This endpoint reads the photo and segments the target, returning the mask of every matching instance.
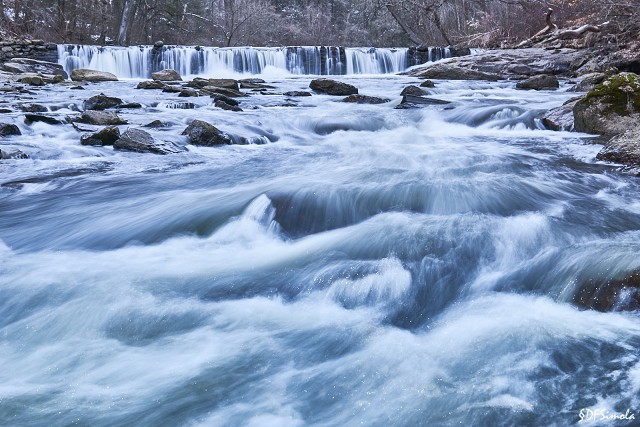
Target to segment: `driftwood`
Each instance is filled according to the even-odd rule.
[[[551,16],[554,11],[550,8],[546,11],[545,19],[547,26],[530,38],[521,42],[517,46],[518,48],[525,47],[531,47],[535,45],[547,44],[559,40],[567,40],[576,39],[584,36],[585,33],[590,32],[601,32],[609,23],[608,21],[599,25],[588,24],[574,29],[559,29],[556,24],[553,23]]]

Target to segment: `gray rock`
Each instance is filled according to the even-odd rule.
[[[33,86],[43,86],[46,84],[45,83],[44,79],[40,76],[26,76],[18,79],[18,82],[26,84]]]
[[[376,97],[357,94],[358,95],[351,95],[346,97],[341,101],[349,103],[366,104],[381,104],[389,102],[391,100],[382,98]]]
[[[25,116],[25,124],[31,124],[35,122],[41,122],[52,125],[56,125],[63,124],[63,121],[50,116],[40,114],[28,113]]]
[[[542,124],[548,129],[556,131],[571,131],[574,127],[573,108],[577,102],[582,98],[580,96],[569,100],[559,107],[549,110],[541,119]]]
[[[358,90],[355,86],[342,82],[330,79],[322,78],[318,79],[312,80],[309,86],[311,89],[319,93],[338,96],[346,96],[356,94],[358,94]]]
[[[407,95],[420,96],[425,95],[428,93],[427,92],[420,88],[416,86],[412,85],[405,87],[402,91],[400,95],[403,96]]]
[[[634,167],[640,167],[640,125],[635,129],[627,131],[612,138],[602,149],[596,156],[597,159],[607,161],[618,163]]]
[[[516,83],[516,89],[527,90],[536,90],[555,89],[559,88],[559,82],[556,76],[549,75],[542,75],[538,76],[535,76],[520,82]]]
[[[184,88],[180,91],[178,96],[181,97],[196,97],[200,96],[200,93],[196,90],[192,88],[188,87]]]
[[[153,80],[151,81],[143,81],[139,83],[138,84],[136,88],[137,89],[162,89],[167,85],[161,81],[157,81]]]
[[[308,97],[313,95],[309,92],[305,91],[289,91],[284,93],[285,96],[294,97]]]
[[[215,101],[222,101],[229,105],[233,106],[237,106],[241,103],[238,100],[225,96],[221,94],[214,94],[210,97]]]
[[[173,109],[193,109],[195,108],[195,104],[191,102],[174,102],[172,103],[168,103],[166,104],[166,108]]]
[[[72,71],[71,80],[76,81],[102,82],[107,81],[118,81],[118,78],[114,74],[107,72],[100,71],[88,69],[76,69]]]
[[[115,141],[113,145],[115,149],[144,153],[162,154],[163,155],[177,153],[183,150],[172,144],[155,140],[149,133],[139,129],[129,129],[121,135],[119,139]]]
[[[166,85],[162,88],[162,92],[167,93],[181,93],[185,88],[181,87],[183,86],[173,85]]]
[[[19,150],[10,151],[2,150],[0,148],[0,159],[4,160],[19,159],[30,159],[29,155]]]
[[[165,123],[159,120],[155,120],[151,122],[144,125],[143,126],[143,127],[150,128],[160,128],[167,127],[169,126]]]
[[[221,131],[212,125],[202,120],[195,120],[183,131],[182,135],[187,135],[191,145],[210,146],[232,144],[233,142],[232,138],[227,134]]]
[[[40,104],[32,103],[24,103],[26,104],[21,104],[17,107],[22,111],[24,112],[35,113],[46,112],[48,111],[47,107],[44,106]]]
[[[2,136],[21,135],[21,132],[17,125],[13,125],[15,124],[0,123],[0,136]]]
[[[433,81],[429,80],[426,80],[420,84],[420,87],[432,88],[435,87],[435,83]]]
[[[83,106],[85,110],[103,110],[117,107],[122,106],[123,102],[120,98],[112,97],[107,96],[102,93],[92,97],[84,101]]]
[[[163,82],[170,81],[182,81],[182,77],[180,75],[176,70],[170,69],[165,69],[160,71],[152,73],[152,79],[155,81],[159,81]]]
[[[83,112],[79,120],[80,122],[89,124],[100,125],[114,125],[127,124],[127,121],[121,118],[114,112],[108,111],[104,111],[88,110]]]
[[[201,88],[201,92],[207,94],[212,95],[222,95],[233,98],[240,97],[246,97],[247,95],[237,90],[231,89],[215,86],[206,86]]]
[[[568,88],[568,92],[587,92],[595,88],[599,84],[603,82],[608,76],[603,73],[592,73],[582,76],[581,81],[569,89]]]
[[[221,109],[231,111],[237,112],[241,112],[243,111],[240,107],[232,105],[229,104],[224,101],[220,100],[216,100],[214,103],[214,106]]]
[[[408,109],[421,107],[431,105],[444,105],[453,104],[449,101],[443,100],[421,96],[411,95],[405,95],[402,100],[400,104],[395,109]]]
[[[592,309],[604,312],[610,311],[637,310],[640,308],[640,270],[623,272],[616,277],[602,277],[590,279],[580,283],[576,292],[573,297],[573,303],[578,306],[584,308]]]
[[[91,145],[96,146],[113,145],[120,137],[120,133],[119,129],[115,126],[109,126],[97,132],[91,134],[87,134],[82,136],[80,141],[82,145]]]
[[[55,63],[27,58],[14,58],[9,62],[4,63],[0,67],[6,71],[14,73],[31,73],[36,74],[38,73],[50,75],[57,75],[61,76],[63,80],[69,78],[62,65]]]
[[[203,88],[209,86],[239,91],[239,81],[232,79],[211,79],[199,78],[195,78],[187,84],[187,86],[197,88]]]
[[[412,71],[410,75],[421,78],[428,79],[468,80],[486,80],[493,81],[500,80],[501,76],[497,74],[489,73],[472,69],[473,68],[464,67],[448,63],[440,63],[425,69],[420,69]]]

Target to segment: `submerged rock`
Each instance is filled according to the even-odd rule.
[[[429,80],[426,80],[420,84],[420,87],[432,88],[435,87],[435,83],[433,81]]]
[[[152,79],[155,81],[182,81],[182,77],[180,75],[176,70],[172,69],[166,69],[159,71],[152,73]]]
[[[624,277],[607,280],[601,280],[593,279],[581,284],[573,299],[574,304],[580,307],[594,309],[600,311],[609,311],[636,310],[640,309],[640,270],[628,273]]]
[[[72,71],[71,80],[76,81],[102,82],[107,81],[118,81],[118,78],[114,74],[107,72],[88,69],[76,69]]]
[[[109,126],[97,132],[91,134],[83,135],[80,141],[82,145],[96,145],[100,146],[107,145],[113,145],[120,137],[120,131],[118,127],[114,126]]]
[[[84,101],[83,106],[85,110],[103,110],[118,107],[122,105],[123,101],[119,98],[106,96],[105,94],[101,93],[98,95],[96,95]]]
[[[343,96],[358,94],[358,90],[355,86],[342,82],[330,79],[322,78],[318,79],[312,80],[309,86],[311,89],[319,93],[322,93],[330,95]]]
[[[182,135],[187,135],[191,145],[210,146],[232,144],[233,142],[232,138],[212,125],[204,121],[195,119],[182,133]]]
[[[100,125],[114,125],[127,124],[127,121],[121,118],[114,112],[108,111],[104,111],[88,110],[83,112],[79,120],[80,122],[89,124]]]
[[[520,82],[516,83],[516,89],[527,90],[534,90],[555,89],[559,88],[559,82],[556,76],[550,75],[538,75],[540,76],[535,76]]]
[[[14,124],[0,123],[0,136],[2,136],[21,135],[21,132],[19,128]]]
[[[139,129],[128,129],[115,141],[113,145],[115,149],[144,153],[162,154],[163,155],[177,153],[183,150],[172,144],[155,140],[149,133]]]
[[[285,96],[294,97],[309,97],[313,95],[309,92],[305,91],[289,91],[284,93]]]
[[[584,98],[577,102],[573,109],[575,129],[580,132],[599,134],[613,135],[637,128],[640,121],[640,76],[633,73],[621,73],[606,80],[590,91]]]
[[[599,160],[609,161],[622,164],[636,168],[640,168],[640,127],[627,131],[612,138],[601,150],[596,157]]]
[[[19,150],[9,151],[4,150],[0,149],[0,159],[4,160],[17,159],[30,159],[29,155]]]
[[[391,101],[388,99],[370,96],[362,95],[351,95],[347,97],[341,101],[349,103],[368,104],[381,104],[386,103]]]

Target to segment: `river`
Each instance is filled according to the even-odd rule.
[[[307,89],[312,77],[268,68],[260,76],[276,89],[242,99],[240,113],[216,109],[208,97],[179,98],[174,94],[134,89],[138,79],[86,85],[84,91],[49,85],[30,101],[46,105],[57,118],[76,114],[85,99],[100,92],[143,104],[143,108],[119,112],[133,128],[160,119],[167,126],[147,130],[158,139],[185,146],[184,128],[196,117],[239,136],[276,135],[277,141],[266,144],[195,147],[174,155],[139,154],[79,145],[80,134],[69,125],[24,124],[20,112],[2,115],[5,122],[15,120],[24,134],[2,140],[2,148],[19,148],[33,159],[2,162],[0,177],[0,424],[20,426],[451,426],[574,425],[589,411],[640,416],[640,319],[637,312],[600,312],[578,309],[570,302],[578,286],[589,279],[612,278],[640,267],[640,181],[594,159],[600,147],[589,135],[544,130],[538,114],[571,98],[566,82],[557,92],[515,91],[515,82],[437,82],[430,95],[453,103],[408,110],[396,109],[402,88],[418,80],[398,75],[346,75],[339,78],[358,87],[361,94],[388,97],[392,102],[379,105],[348,104],[326,94],[288,99],[282,92]],[[194,109],[169,108],[182,101],[194,102]],[[617,420],[614,425],[636,425],[633,420]]]

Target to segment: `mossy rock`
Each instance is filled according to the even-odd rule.
[[[575,130],[595,134],[618,134],[637,126],[640,115],[640,76],[633,73],[621,73],[607,79],[593,89],[573,107]]]

